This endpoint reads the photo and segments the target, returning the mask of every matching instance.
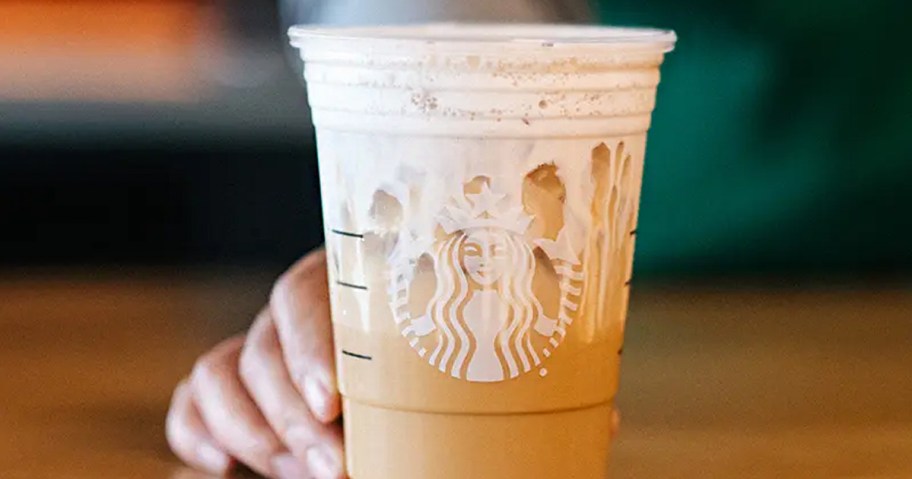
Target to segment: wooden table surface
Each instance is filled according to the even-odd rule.
[[[624,424],[612,463],[612,478],[912,478],[912,287],[812,287],[801,290],[761,287],[729,286],[641,285],[635,288],[627,335],[620,402]],[[0,280],[0,477],[5,479],[184,478],[200,477],[184,468],[168,453],[163,436],[163,421],[172,388],[200,353],[219,339],[242,329],[267,295],[269,276],[232,271],[187,274],[113,271],[102,274],[11,274]]]

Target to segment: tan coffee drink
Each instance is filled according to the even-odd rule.
[[[674,33],[654,30],[587,27],[433,25],[405,27],[338,29],[292,29],[293,44],[301,48],[317,134],[340,389],[344,398],[347,468],[353,479],[601,478],[606,474],[610,440],[610,413],[617,388],[646,138],[662,59],[673,46]]]

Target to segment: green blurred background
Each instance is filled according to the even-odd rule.
[[[586,5],[572,0],[511,2],[373,1],[373,9],[360,8],[357,1],[275,0],[217,1],[10,0],[0,5],[0,216],[5,226],[0,245],[0,263],[7,266],[255,265],[277,270],[321,242],[315,154],[299,67],[285,43],[284,29],[294,22],[359,23],[384,20],[399,8],[399,20],[449,19],[585,21],[675,28],[680,38],[676,51],[667,57],[649,144],[637,256],[638,278],[720,275],[777,276],[907,276],[912,269],[912,74],[905,25],[912,16],[908,2],[880,0],[652,1],[615,0]]]
[[[601,0],[598,14],[607,23],[673,26],[680,38],[676,51],[667,57],[648,149],[637,263],[642,273],[694,272],[745,273],[803,272],[848,273],[860,270],[893,273],[911,269],[912,256],[912,70],[906,26],[912,15],[911,3],[885,0],[751,0],[743,1]]]

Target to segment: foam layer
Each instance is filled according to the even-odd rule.
[[[560,136],[600,136],[642,132],[648,129],[663,54],[673,46],[674,33],[657,30],[597,27],[433,25],[429,26],[346,29],[291,29],[292,42],[301,49],[315,125],[323,129],[415,135],[527,137]]]

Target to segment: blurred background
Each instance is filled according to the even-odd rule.
[[[674,27],[681,38],[677,50],[667,58],[650,140],[637,255],[639,279],[704,275],[898,276],[912,270],[912,63],[908,62],[903,22],[912,16],[912,6],[898,0],[757,0],[731,3],[712,0],[599,0],[419,1],[405,0],[3,0],[0,6],[0,209],[4,233],[0,239],[0,264],[10,267],[104,265],[254,265],[276,271],[321,242],[314,145],[298,63],[286,44],[285,28],[296,22],[347,23],[396,22],[432,19],[593,22]]]
[[[630,318],[627,326],[620,404],[625,424],[612,461],[613,478],[700,478],[912,477],[912,195],[912,70],[907,29],[912,3],[899,0],[99,0],[0,0],[0,476],[5,478],[192,477],[167,450],[162,426],[171,391],[199,356],[225,337],[246,329],[266,299],[275,276],[322,240],[315,148],[299,61],[287,45],[286,30],[292,23],[363,24],[437,20],[598,23],[674,28],[681,40],[667,57],[648,147]]]

